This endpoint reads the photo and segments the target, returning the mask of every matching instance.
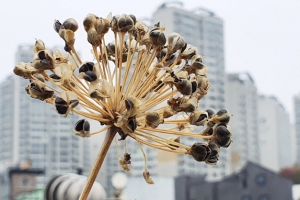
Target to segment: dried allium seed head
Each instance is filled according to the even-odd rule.
[[[197,48],[189,44],[188,43],[186,49],[182,52],[181,57],[183,59],[188,60],[192,59],[192,57],[196,55],[198,50],[197,49]]]

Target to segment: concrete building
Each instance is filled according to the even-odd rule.
[[[300,163],[300,94],[295,96],[294,97],[294,105],[295,123],[294,128],[296,139],[296,151],[297,153],[296,158],[296,162],[299,163]]]
[[[258,130],[259,134],[260,154],[260,164],[274,171],[278,171],[282,168],[287,166],[291,166],[294,162],[292,158],[292,142],[294,142],[292,139],[291,127],[288,114],[280,102],[274,97],[269,97],[260,95],[258,99]]]
[[[175,200],[249,200],[292,200],[292,182],[289,180],[252,162],[248,162],[242,169],[241,171],[216,182],[207,182],[203,176],[184,175],[175,178]]]
[[[257,89],[253,80],[249,73],[232,73],[226,75],[226,107],[230,112],[233,116],[231,117],[230,126],[231,131],[233,134],[233,142],[228,150],[230,150],[231,154],[231,171],[233,172],[240,169],[248,160],[256,163],[260,162],[259,150],[258,127],[258,123],[257,116],[258,118],[257,107],[257,97],[258,99]]]
[[[224,45],[224,33],[223,20],[212,12],[203,8],[196,8],[193,10],[185,10],[182,3],[164,3],[153,13],[153,24],[158,22],[166,27],[165,35],[176,32],[184,36],[187,43],[197,47],[199,52],[203,57],[203,62],[208,66],[209,70],[208,76],[211,86],[206,97],[200,100],[200,109],[213,108],[217,110],[225,107],[225,86]],[[207,179],[213,179],[222,177],[230,172],[229,163],[229,153],[228,149],[222,149],[217,166],[209,166],[203,163],[197,163],[192,157],[184,155],[177,155],[158,151],[159,164],[157,166],[159,175],[166,176],[176,176],[180,174],[187,174],[191,173],[202,174],[207,174]],[[196,139],[182,137],[181,141],[186,144],[191,145],[197,141]],[[202,127],[195,127],[195,131],[201,131]]]
[[[12,74],[0,83],[0,124],[2,127],[0,134],[0,165],[9,165],[13,166],[21,160],[28,158],[32,159],[32,167],[45,169],[45,175],[38,179],[38,184],[42,185],[56,173],[75,172],[78,167],[83,168],[85,172],[89,172],[90,166],[88,140],[75,136],[72,130],[75,123],[79,120],[79,116],[75,115],[70,115],[66,118],[57,114],[53,106],[39,100],[30,98],[24,88],[30,81]],[[19,46],[16,55],[16,63],[21,61],[28,62],[32,61],[33,55],[32,46]]]

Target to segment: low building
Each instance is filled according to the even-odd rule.
[[[245,200],[292,200],[292,182],[289,180],[269,170],[251,162],[248,162],[239,172],[229,176],[219,181],[213,182],[206,182],[204,176],[186,175],[180,176],[175,179],[175,199],[178,200]]]

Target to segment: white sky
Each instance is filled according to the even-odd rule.
[[[184,3],[184,9],[193,9],[200,6],[211,10],[224,20],[225,28],[225,62],[226,70],[230,72],[243,71],[249,71],[256,83],[259,92],[263,94],[276,96],[282,103],[289,113],[293,115],[292,108],[293,110],[292,96],[300,92],[300,0],[233,0],[229,1],[219,0],[208,0],[196,1],[186,0]],[[151,17],[153,12],[165,1],[156,0],[146,1],[131,0],[129,1],[111,1],[92,0],[79,1],[61,0],[39,1],[35,0],[17,1],[11,0],[9,1],[1,0],[0,9],[0,23],[1,27],[0,48],[0,58],[1,68],[0,81],[12,72],[15,65],[15,53],[19,44],[34,44],[36,38],[41,39],[45,42],[46,46],[63,45],[62,39],[57,35],[52,26],[55,18],[63,22],[66,18],[72,17],[79,21],[80,29],[76,34],[77,39],[75,45],[77,49],[81,52],[85,60],[91,60],[89,52],[91,48],[86,39],[86,34],[81,23],[88,13],[92,13],[105,18],[109,12],[116,14],[135,14],[137,18]]]

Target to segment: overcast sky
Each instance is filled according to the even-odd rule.
[[[293,107],[292,96],[300,92],[300,0],[243,0],[245,1],[235,0],[228,1],[220,0],[212,0],[192,1],[186,0],[184,3],[184,9],[190,10],[201,6],[213,11],[217,15],[224,20],[225,34],[225,62],[226,70],[230,72],[248,71],[252,76],[258,88],[259,93],[267,95],[272,95],[276,96],[288,111],[291,115]],[[128,1],[106,1],[96,0],[92,1],[88,0],[82,1],[57,0],[45,1],[30,0],[22,1],[9,1],[1,0],[0,13],[0,21],[1,29],[0,46],[1,50],[0,57],[1,69],[0,78],[1,82],[5,77],[11,73],[15,65],[15,53],[19,44],[33,44],[36,38],[41,39],[45,42],[46,46],[63,45],[63,42],[52,28],[54,19],[58,19],[63,22],[66,18],[72,17],[79,21],[80,29],[76,34],[77,41],[75,45],[82,53],[84,60],[89,60],[89,52],[91,48],[86,39],[86,34],[81,24],[85,16],[90,12],[102,17],[106,17],[109,12],[116,14],[135,14],[138,19],[146,17],[151,18],[152,14],[164,1],[157,0],[145,1],[132,0]]]

